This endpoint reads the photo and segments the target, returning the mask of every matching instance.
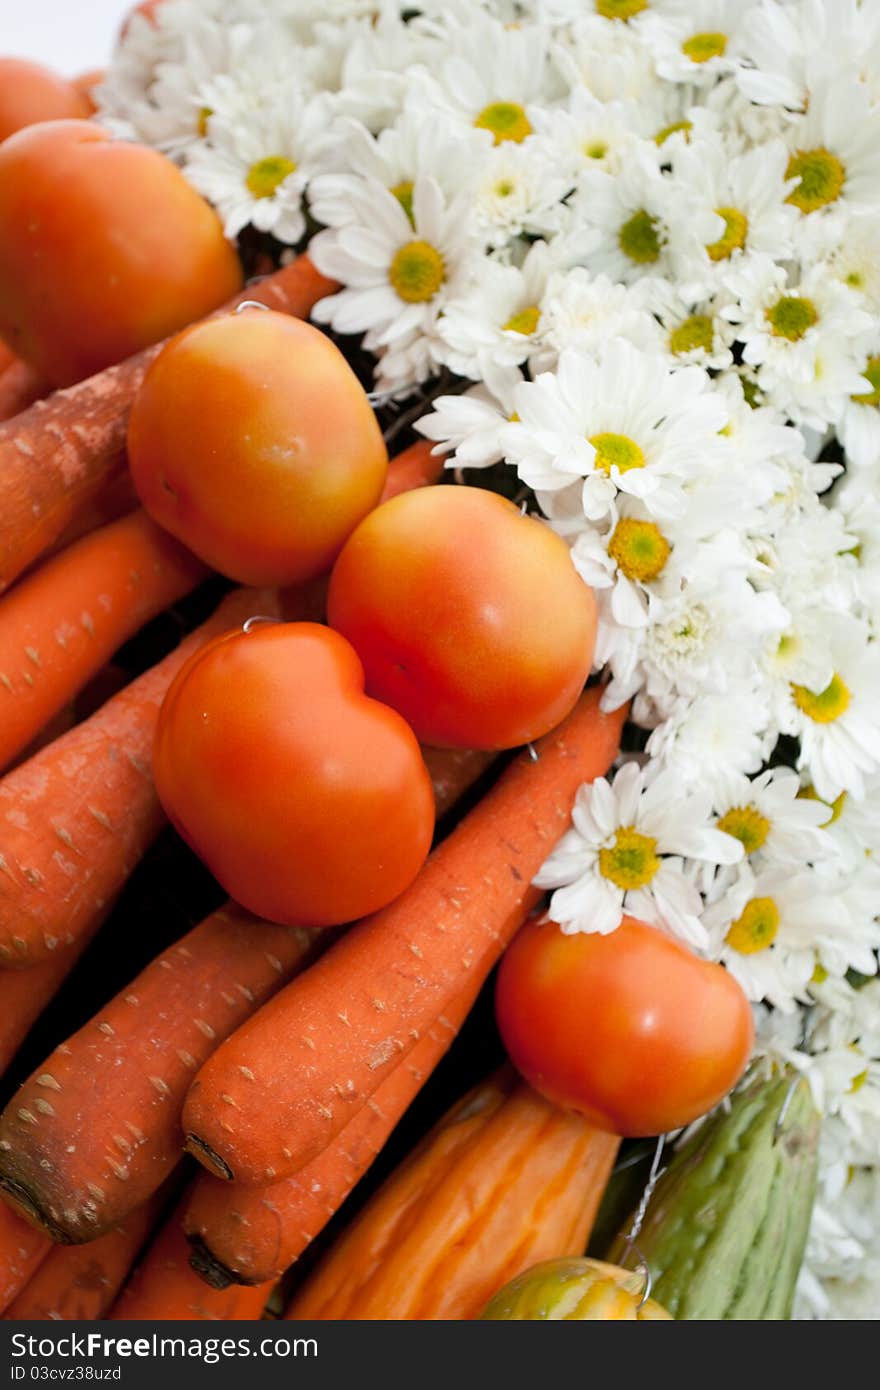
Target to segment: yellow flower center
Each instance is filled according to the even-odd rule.
[[[589,442],[595,450],[594,466],[610,476],[612,468],[616,468],[619,473],[624,473],[637,468],[643,468],[646,463],[644,453],[635,441],[626,436],[612,433],[599,433],[589,438]]]
[[[657,221],[646,210],[642,209],[633,214],[620,228],[618,235],[618,243],[623,253],[636,264],[649,264],[658,260],[661,252],[661,243]]]
[[[740,841],[747,855],[754,853],[763,847],[772,827],[770,820],[766,817],[753,805],[731,808],[718,822],[718,829]]]
[[[857,404],[876,407],[880,407],[880,356],[876,356],[869,359],[861,374],[868,379],[872,387],[871,391],[852,395],[851,400]]]
[[[721,238],[706,246],[707,253],[713,262],[728,258],[736,251],[744,247],[748,229],[748,221],[745,215],[735,208],[727,207],[720,207],[714,210],[724,219],[725,230]]]
[[[821,964],[817,962],[810,980],[812,985],[820,986],[826,982],[828,978],[828,972]]]
[[[857,1094],[864,1086],[868,1080],[869,1072],[867,1068],[852,1078],[849,1088],[849,1094]]]
[[[851,270],[845,277],[845,283],[854,288],[861,289],[864,285],[865,281],[865,277],[863,273],[856,270]]]
[[[664,568],[671,552],[670,545],[655,523],[625,517],[616,526],[608,545],[608,552],[625,576],[646,583],[656,579]]]
[[[740,378],[743,397],[747,405],[752,409],[758,409],[761,399],[761,393],[756,381],[753,378],[741,375]]]
[[[283,181],[296,170],[296,164],[286,156],[268,156],[258,161],[251,166],[246,176],[245,182],[248,189],[256,198],[264,198],[272,196]]]
[[[795,206],[804,214],[809,214],[837,200],[841,193],[846,177],[845,167],[839,157],[822,147],[807,151],[796,151],[790,158],[786,171],[786,179],[798,178],[800,182],[788,195],[786,201]]]
[[[537,329],[540,318],[540,307],[532,305],[514,314],[504,325],[504,330],[514,332],[526,336],[533,334]]]
[[[496,102],[488,105],[479,113],[474,122],[475,127],[488,130],[493,134],[495,145],[507,141],[521,143],[532,133],[533,129],[524,107],[520,103],[506,102]]]
[[[844,790],[833,802],[829,803],[819,796],[811,783],[799,791],[798,796],[801,799],[820,801],[829,808],[829,817],[819,828],[826,828],[838,821],[846,804],[848,794]]]
[[[770,323],[773,334],[792,342],[800,340],[812,326],[818,322],[819,315],[815,305],[809,298],[785,295],[781,297],[776,303],[765,311],[765,318]]]
[[[707,31],[694,34],[682,43],[681,48],[683,54],[696,64],[702,64],[713,58],[723,56],[727,46],[727,37],[724,33],[716,31]]]
[[[414,224],[413,203],[414,182],[410,180],[405,180],[392,187],[389,191],[398,201],[410,222]]]
[[[689,120],[680,120],[664,127],[654,135],[654,139],[655,143],[658,147],[663,145],[668,138],[679,131],[685,132],[686,140],[689,140],[689,134],[693,127],[693,123]]]
[[[601,141],[590,141],[585,144],[583,148],[584,155],[593,160],[601,160],[608,154],[608,145]]]
[[[710,316],[703,314],[692,314],[669,333],[669,345],[672,352],[679,355],[700,349],[711,351],[714,340],[713,322]]]
[[[602,875],[623,890],[634,890],[645,886],[651,881],[660,867],[661,862],[656,853],[656,839],[641,834],[632,827],[622,827],[617,830],[614,845],[600,850],[599,865]]]
[[[816,723],[825,724],[834,722],[845,713],[851,703],[851,692],[836,672],[823,692],[813,692],[804,686],[795,684],[791,685],[792,694],[796,705],[806,716]]]
[[[768,896],[749,900],[740,917],[731,925],[726,937],[727,944],[743,955],[757,954],[770,946],[777,936],[780,923],[780,912],[774,900]]]
[[[509,179],[502,179],[494,185],[493,191],[497,197],[504,198],[510,197],[515,191],[515,184]]]
[[[399,297],[407,303],[422,303],[431,301],[445,281],[445,266],[442,255],[434,246],[422,240],[413,240],[401,247],[392,260],[389,270],[389,281]]]
[[[595,0],[595,7],[597,15],[612,20],[626,21],[647,9],[649,0]]]
[[[212,108],[206,106],[202,106],[198,113],[196,128],[198,135],[202,138],[207,137],[208,126],[208,122],[213,112]]]

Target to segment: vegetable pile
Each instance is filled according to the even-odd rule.
[[[765,311],[766,335],[798,340],[836,229],[794,235],[818,175],[802,149],[777,170],[785,207],[754,248],[733,172],[724,205],[671,212],[671,189],[734,128],[777,168],[786,120],[797,127],[800,87],[771,99],[738,88],[773,0],[748,0],[755,24],[734,39],[707,29],[677,45],[700,79],[689,98],[666,40],[690,21],[676,0],[605,6],[584,21],[563,1],[418,8],[341,2],[339,33],[283,0],[259,18],[252,0],[149,0],[127,20],[110,74],[69,83],[34,65],[0,60],[0,1057],[0,1314],[8,1319],[783,1319],[832,1306],[810,1265],[835,1162],[841,1190],[874,1183],[869,1124],[877,1074],[875,865],[865,838],[880,749],[863,697],[877,649],[857,549],[836,551],[827,602],[852,640],[840,675],[780,571],[809,531],[822,553],[852,538],[817,495],[837,471],[791,440],[835,420],[825,382],[814,406],[747,333],[754,257],[802,259],[804,280]],[[281,143],[247,164],[237,202],[228,193],[253,132],[232,89],[276,35],[306,62],[301,76],[265,79],[315,149]],[[625,84],[669,83],[662,138],[649,138],[632,100],[595,94],[602,52]],[[854,404],[873,379],[867,313],[855,302],[837,383]],[[813,1057],[841,1053],[851,1107],[832,1108]],[[567,150],[541,199],[519,197],[552,149]],[[703,698],[729,706],[704,724],[706,754],[684,755]],[[750,447],[769,464],[759,485],[740,476]],[[176,67],[202,44],[207,67],[197,80]],[[231,19],[240,51],[210,45]],[[705,0],[719,24],[739,24],[730,6]],[[365,74],[376,67],[390,80],[383,99]],[[688,346],[669,346],[687,308]],[[500,216],[501,182],[521,211]],[[459,194],[440,174],[462,162]],[[491,55],[465,57],[468,34]]]

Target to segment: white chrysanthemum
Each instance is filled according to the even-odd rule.
[[[735,339],[735,329],[720,313],[721,302],[715,297],[700,301],[699,296],[689,295],[675,282],[659,277],[649,277],[636,283],[635,290],[641,292],[641,299],[653,311],[663,330],[660,347],[671,355],[677,363],[721,370],[728,368],[733,364],[732,345]]]
[[[705,246],[701,267],[695,268],[692,257],[682,268],[683,276],[694,277],[684,293],[701,294],[717,290],[722,275],[744,257],[756,252],[773,257],[778,263],[791,257],[799,214],[785,200],[792,182],[784,178],[790,154],[781,140],[772,140],[741,154],[733,154],[721,137],[706,137],[678,144],[672,157],[672,173],[677,188],[686,189],[688,200],[701,201],[706,211],[715,212],[724,222],[722,236]]]
[[[493,390],[483,383],[459,395],[442,395],[433,402],[432,412],[417,421],[415,427],[422,435],[436,443],[433,453],[451,452],[447,467],[483,468],[502,461],[505,455],[513,407],[514,391],[523,378],[518,370],[512,368],[502,379],[500,375],[493,376]]]
[[[865,618],[872,626],[872,634],[875,639],[880,638],[880,491],[877,486],[880,469],[880,453],[878,453],[877,472],[863,471],[849,476],[835,489],[832,499],[832,507],[852,542],[848,548],[849,554],[841,558],[853,572],[855,590]]]
[[[865,388],[858,365],[863,359],[863,347],[873,327],[872,318],[861,309],[851,291],[817,265],[811,268],[798,284],[789,284],[787,270],[769,257],[756,255],[730,268],[725,284],[733,297],[721,313],[737,327],[737,336],[743,343],[743,361],[755,368],[758,384],[776,406],[797,421],[822,431],[837,415],[845,398]]]
[[[637,140],[637,111],[627,103],[618,101],[602,102],[583,86],[578,86],[569,96],[563,107],[536,108],[533,119],[536,131],[544,138],[547,155],[552,150],[553,161],[575,179],[583,167],[599,167],[612,174],[620,170]]]
[[[865,88],[853,80],[851,73],[817,83],[811,91],[807,111],[789,130],[786,138],[791,153],[786,176],[799,180],[788,196],[788,201],[806,217],[831,208],[877,216],[880,211],[880,110],[873,108]]]
[[[701,269],[705,247],[725,234],[725,221],[661,173],[655,148],[644,145],[637,146],[617,177],[597,168],[582,169],[573,208],[584,224],[601,234],[597,247],[586,251],[584,260],[591,269],[627,283],[644,274],[668,274],[683,267]]]
[[[640,499],[652,516],[661,519],[684,512],[683,484],[699,467],[704,467],[721,448],[719,432],[727,421],[723,401],[710,392],[708,376],[698,368],[671,370],[661,358],[642,353],[626,340],[611,339],[599,361],[571,349],[562,353],[555,374],[546,373],[518,388],[515,399],[519,422],[511,430],[509,457],[517,465],[522,480],[539,490],[553,492],[582,480],[582,503],[586,516],[595,521],[606,515],[620,490]]]
[[[466,295],[447,304],[437,327],[438,344],[435,349],[438,359],[459,375],[493,383],[497,373],[509,374],[509,368],[520,366],[533,354],[542,334],[542,305],[552,262],[546,242],[534,243],[521,267],[486,258],[481,263],[479,273]]]
[[[731,680],[723,694],[701,694],[695,699],[680,697],[672,703],[663,722],[652,731],[646,749],[651,758],[674,773],[683,787],[707,787],[713,791],[717,781],[733,774],[749,774],[757,771],[770,753],[774,739],[769,730],[769,703],[764,692],[753,683]]]
[[[742,31],[743,52],[751,66],[738,68],[736,79],[743,93],[754,103],[785,106],[795,110],[806,107],[816,78],[835,71],[857,71],[864,54],[876,42],[880,19],[876,7],[853,0],[761,0],[747,14]]]
[[[292,82],[275,93],[277,100],[250,113],[247,120],[236,119],[234,111],[228,121],[218,111],[210,117],[210,139],[189,150],[186,169],[187,178],[218,208],[228,236],[233,237],[249,224],[291,245],[299,241],[306,228],[302,199],[311,176],[319,169],[329,116],[325,97],[305,97]]]
[[[781,730],[801,740],[798,766],[805,769],[821,799],[833,803],[842,791],[852,792],[858,799],[864,795],[864,776],[880,769],[880,702],[876,699],[880,683],[880,643],[869,643],[864,626],[841,612],[826,624],[827,660],[831,674],[826,684],[816,683],[816,688],[794,681],[777,685],[777,716]]]
[[[654,302],[641,292],[646,281],[630,287],[615,283],[604,275],[592,275],[581,266],[569,270],[555,272],[548,281],[541,305],[541,335],[530,358],[530,366],[533,373],[554,369],[560,352],[570,348],[599,356],[609,341],[614,338],[626,339],[645,352],[656,353],[662,349],[662,337],[653,313]]]
[[[484,237],[487,245],[494,249],[504,248],[515,238],[525,236],[536,237],[549,236],[563,224],[562,201],[571,189],[571,181],[564,167],[554,163],[551,150],[542,139],[536,138],[523,143],[504,141],[486,151],[481,159],[475,160],[471,183],[474,224]]]
[[[822,855],[823,843],[821,829],[827,820],[828,812],[824,804],[802,797],[800,779],[792,769],[781,767],[766,770],[753,780],[733,774],[714,783],[713,798],[718,828],[740,840],[747,856],[751,857],[760,852],[762,860],[791,864],[801,864]]]
[[[860,386],[841,400],[837,425],[837,432],[849,462],[859,469],[871,470],[875,474],[880,468],[880,340],[875,339],[871,349],[859,368],[862,379]]]
[[[698,919],[702,900],[692,881],[685,876],[683,858],[716,864],[735,864],[742,856],[741,844],[709,827],[710,798],[699,791],[683,796],[674,774],[660,773],[652,781],[631,761],[618,771],[611,784],[603,777],[579,789],[572,817],[573,824],[534,880],[539,887],[554,890],[548,913],[568,933],[614,931],[625,913],[667,928],[692,945],[705,945],[706,937]]]
[[[460,199],[445,200],[438,184],[431,177],[418,177],[413,190],[412,221],[396,197],[380,184],[365,178],[357,194],[357,220],[348,225],[320,232],[310,243],[310,254],[320,270],[345,285],[339,293],[319,302],[312,314],[317,322],[328,323],[340,334],[370,333],[372,346],[384,348],[400,346],[412,359],[414,380],[424,379],[432,360],[416,359],[414,351],[427,340],[444,305],[462,291],[472,272],[471,236],[467,212]]]
[[[766,866],[756,873],[748,862],[741,864],[720,896],[705,909],[702,922],[710,935],[709,953],[733,973],[751,1000],[765,1000],[784,1012],[792,1012],[798,1003],[807,1002],[807,989],[816,965],[818,935],[847,921],[847,912],[839,901],[823,892],[822,880],[807,866],[796,870],[789,866]]]
[[[690,0],[677,6],[669,4],[660,14],[651,8],[644,20],[642,33],[653,54],[658,73],[668,81],[689,83],[701,86],[713,84],[720,77],[734,70],[742,56],[742,25],[750,7],[750,0]]]

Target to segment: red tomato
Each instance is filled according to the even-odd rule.
[[[530,923],[518,934],[502,961],[496,988],[496,1016],[506,1048],[522,1075],[549,1100],[582,1113],[593,1125],[627,1137],[656,1135],[688,1124],[712,1108],[738,1081],[750,1058],[754,1034],[751,1008],[739,984],[722,966],[702,960],[668,936],[638,920],[627,917],[613,934],[565,934],[549,919]]]
[[[279,623],[227,634],[195,654],[176,677],[162,705],[155,744],[153,769],[158,794],[173,824],[234,899],[261,917],[291,925],[324,928],[354,919],[386,905],[413,881],[430,848],[435,820],[432,783],[413,734],[398,714],[364,695],[362,667],[350,645],[329,629],[310,623]]]
[[[128,453],[134,483],[148,512],[211,566],[241,583],[286,585],[327,571],[350,532],[379,500],[387,471],[387,450],[365,391],[338,348],[316,328],[282,313],[251,309],[188,328],[165,346],[149,370],[129,420]]]
[[[86,118],[90,113],[90,108],[86,100],[73,84],[44,66],[22,59],[0,57],[0,142],[19,130],[36,123],[65,119]]]
[[[573,567],[566,544],[542,522],[524,517],[514,505],[489,490],[440,485],[400,496],[382,505],[363,521],[344,547],[332,574],[328,607],[329,622],[353,644],[365,665],[369,693],[403,713],[423,743],[488,749],[511,747],[530,741],[556,726],[572,709],[590,672],[596,631],[596,601]]]
[[[10,347],[56,385],[68,385],[128,356],[216,307],[242,287],[242,269],[216,215],[168,158],[145,146],[114,140],[92,121],[54,121],[24,129],[0,146],[0,332]]]

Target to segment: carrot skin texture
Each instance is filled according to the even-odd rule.
[[[532,1264],[555,1255],[582,1253],[619,1145],[617,1137],[592,1129],[581,1117],[558,1110],[506,1072],[477,1087],[452,1110],[364,1208],[294,1298],[285,1315],[291,1319],[396,1320],[474,1319],[497,1290]]]
[[[193,589],[209,573],[202,563],[165,533],[142,512],[138,511],[84,538],[43,565],[0,600],[0,769],[4,768],[45,725],[144,623]]]
[[[193,1266],[212,1286],[225,1287],[228,1282],[259,1284],[280,1277],[327,1224],[369,1168],[396,1125],[453,1042],[478,993],[472,986],[458,998],[415,1046],[408,1058],[397,1066],[325,1150],[293,1176],[262,1188],[230,1184],[205,1172],[194,1182],[183,1225],[194,1247]]]
[[[28,968],[73,945],[117,892],[165,821],[151,779],[151,754],[159,708],[174,675],[197,648],[256,613],[280,616],[280,605],[274,591],[242,590],[229,594],[212,617],[161,662],[109,700],[94,715],[0,779],[0,968]]]
[[[104,1317],[114,1301],[161,1211],[164,1199],[163,1193],[133,1212],[124,1222],[87,1246],[55,1245],[26,1286],[6,1311],[3,1319],[12,1321],[69,1320],[93,1321]]]
[[[493,788],[429,858],[414,884],[391,905],[357,925],[294,985],[284,990],[214,1054],[193,1083],[183,1112],[189,1149],[211,1172],[257,1186],[295,1173],[325,1148],[483,963],[486,973],[540,896],[530,882],[567,826],[578,786],[605,772],[616,754],[625,711],[600,712],[600,688],[587,691],[566,721],[538,743],[538,762],[520,753]],[[221,1108],[220,1095],[231,1095],[234,1105]]]
[[[124,448],[130,408],[147,369],[163,345],[158,344],[82,382],[55,392],[0,426],[0,592],[40,555],[88,503],[124,468]],[[301,257],[262,282],[245,287],[220,313],[246,300],[255,300],[280,311],[306,318],[317,301],[336,287],[319,274],[307,257]]]
[[[4,368],[0,368],[0,422],[11,420],[38,401],[44,398],[51,390],[49,383],[32,367],[18,359],[14,359]]]
[[[220,1042],[310,960],[320,945],[313,934],[265,923],[229,903],[165,951],[77,1033],[56,1049],[22,1086],[0,1117],[0,1186],[7,1201],[59,1242],[80,1243],[103,1236],[151,1196],[178,1163],[182,1144],[180,1115],[187,1088],[196,1070]]]
[[[172,1320],[257,1320],[261,1315],[272,1289],[271,1283],[251,1289],[236,1285],[223,1290],[209,1288],[189,1266],[190,1249],[181,1225],[182,1204],[156,1238],[110,1313],[110,1320],[142,1320],[149,1321]]]
[[[51,1243],[45,1235],[34,1230],[11,1209],[0,1204],[0,1313],[4,1312],[29,1281],[52,1249]]]

